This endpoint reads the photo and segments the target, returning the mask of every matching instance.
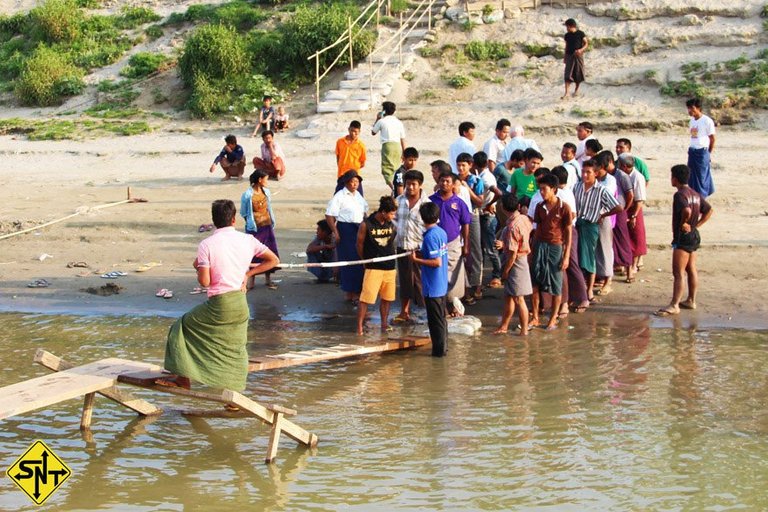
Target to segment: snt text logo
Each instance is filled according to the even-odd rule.
[[[37,440],[7,469],[7,476],[38,505],[42,504],[71,476],[71,470],[44,442]]]

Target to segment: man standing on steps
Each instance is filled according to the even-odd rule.
[[[588,46],[589,41],[584,32],[578,29],[577,23],[574,19],[570,18],[564,23],[567,31],[564,36],[565,42],[565,55],[563,61],[565,66],[564,73],[564,94],[560,99],[567,99],[571,83],[575,83],[575,88],[573,94],[574,97],[578,96],[580,84],[584,81],[585,73],[585,69],[583,55]]]
[[[382,105],[382,111],[379,112],[371,132],[373,136],[380,132],[380,137],[382,146],[381,153],[381,172],[387,185],[392,189],[393,185],[392,181],[395,171],[401,163],[402,153],[406,147],[405,136],[405,129],[403,124],[395,115],[396,107],[395,103],[386,100]]]

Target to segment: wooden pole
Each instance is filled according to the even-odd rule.
[[[86,430],[90,429],[94,400],[95,396],[95,392],[85,394],[84,403],[80,426],[80,430]]]
[[[380,16],[381,10],[382,0],[377,0],[376,21],[376,27],[377,35],[378,37],[378,33],[380,24]]]
[[[320,100],[320,77],[319,79],[320,73],[319,56],[320,55],[316,54],[316,67],[315,65],[316,71],[316,106],[319,106]]]
[[[372,109],[374,107],[373,104],[373,70],[372,55],[370,54],[368,55],[369,71],[369,101]]]
[[[401,12],[399,13],[400,23],[399,46],[398,50],[399,54],[399,62],[398,69],[401,67],[403,62],[402,57],[403,35],[403,13]]]
[[[431,31],[432,29],[432,8],[434,4],[433,0],[428,6],[428,30]]]
[[[351,16],[348,16],[348,21],[349,43],[349,51],[350,67],[350,71],[352,71],[354,67],[353,56],[353,40],[352,21]]]
[[[387,16],[391,16],[391,0],[387,0],[387,5],[386,12]]]

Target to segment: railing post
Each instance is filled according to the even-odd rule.
[[[320,73],[319,54],[316,54],[316,67],[315,65],[316,71],[316,105],[319,106],[320,100],[320,81],[319,77]]]
[[[349,51],[350,67],[350,71],[352,71],[354,67],[353,56],[353,38],[352,23],[351,16],[348,16],[348,21],[349,43]]]
[[[376,25],[377,37],[378,35],[380,23],[380,16],[381,10],[382,0],[377,0],[376,21]]]
[[[402,66],[402,61],[403,63],[402,57],[403,35],[403,14],[401,11],[399,14],[399,21],[400,27],[398,51],[399,53],[399,60],[398,71]]]
[[[431,31],[432,29],[432,7],[434,3],[432,0],[428,6],[428,30]]]
[[[373,68],[372,55],[370,54],[368,55],[369,71],[369,101],[372,109],[373,107]]]
[[[387,16],[391,16],[391,0],[387,0],[387,7],[386,12]]]

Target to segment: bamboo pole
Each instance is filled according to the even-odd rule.
[[[403,35],[402,31],[403,29],[403,14],[401,11],[399,14],[400,31],[399,42],[398,52],[399,54],[399,58],[398,71],[402,66],[403,61],[402,57]]]
[[[432,29],[432,7],[434,2],[430,2],[428,6],[428,30],[431,31]]]
[[[368,55],[369,73],[369,100],[371,108],[373,108],[373,68],[372,55],[370,54]]]
[[[377,37],[379,32],[380,22],[381,8],[382,0],[377,0],[376,21],[376,25]]]
[[[352,71],[354,67],[353,56],[353,40],[352,21],[351,16],[348,16],[348,21],[349,43],[349,51],[350,67],[350,71]]]
[[[320,55],[316,54],[316,67],[315,65],[316,73],[316,106],[319,106],[320,100],[320,75],[319,56]]]

